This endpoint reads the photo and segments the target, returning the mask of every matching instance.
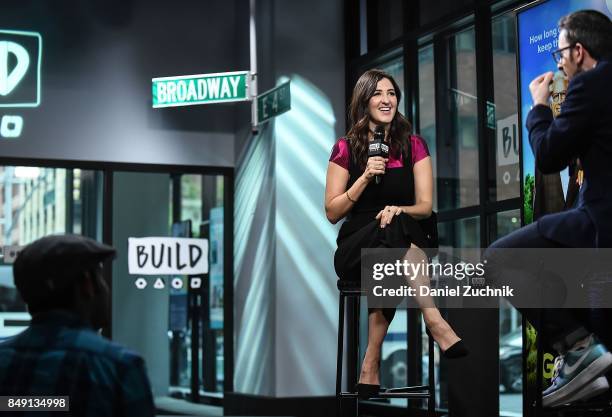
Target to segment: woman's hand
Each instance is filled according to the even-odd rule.
[[[397,206],[384,206],[386,207],[377,214],[376,219],[380,219],[380,227],[383,228],[387,225],[390,224],[394,217],[400,215],[403,211],[401,207]]]
[[[365,172],[361,175],[369,182],[377,175],[384,175],[388,158],[384,158],[380,156],[377,156],[368,158],[366,165]]]

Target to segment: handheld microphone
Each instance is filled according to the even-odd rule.
[[[373,141],[369,142],[368,153],[368,157],[380,156],[384,158],[388,158],[389,154],[389,147],[384,141],[385,134],[383,126],[377,126],[374,132],[374,136]],[[375,175],[375,182],[377,185],[381,183],[382,179],[381,175]]]

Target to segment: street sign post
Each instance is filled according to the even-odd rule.
[[[248,93],[248,71],[233,72],[166,77],[152,78],[152,88],[153,108],[157,108],[181,106],[242,101],[250,100]]]
[[[257,123],[261,124],[271,118],[279,115],[291,109],[290,80],[264,93],[257,97],[257,105],[258,109],[257,114]]]

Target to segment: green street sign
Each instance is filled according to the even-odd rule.
[[[264,93],[257,97],[257,104],[258,108],[257,119],[258,125],[273,117],[277,116],[291,109],[290,81],[287,82]]]
[[[496,128],[496,107],[494,103],[488,101],[486,102],[487,122],[487,127],[493,130],[497,129]]]
[[[233,72],[166,77],[152,78],[152,86],[153,108],[157,108],[231,102],[249,100],[248,91],[248,71]]]

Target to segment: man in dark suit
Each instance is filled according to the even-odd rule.
[[[498,282],[512,282],[512,275],[516,275],[516,259],[513,251],[503,250],[510,248],[585,248],[612,247],[612,59],[612,23],[608,17],[596,11],[579,11],[562,18],[559,23],[559,49],[552,54],[559,67],[569,78],[570,84],[559,116],[555,120],[549,105],[549,86],[553,78],[553,72],[544,73],[531,82],[530,89],[534,103],[527,120],[530,143],[540,170],[545,174],[559,172],[577,157],[583,162],[584,178],[575,208],[541,217],[538,221],[520,229],[494,242],[485,254],[491,272],[487,276]],[[556,360],[552,384],[543,394],[543,406],[556,406],[588,398],[608,390],[609,384],[603,375],[612,368],[612,354],[587,328],[586,311],[550,308],[546,313],[543,328],[561,357]],[[537,309],[519,309],[532,324],[536,323]]]

